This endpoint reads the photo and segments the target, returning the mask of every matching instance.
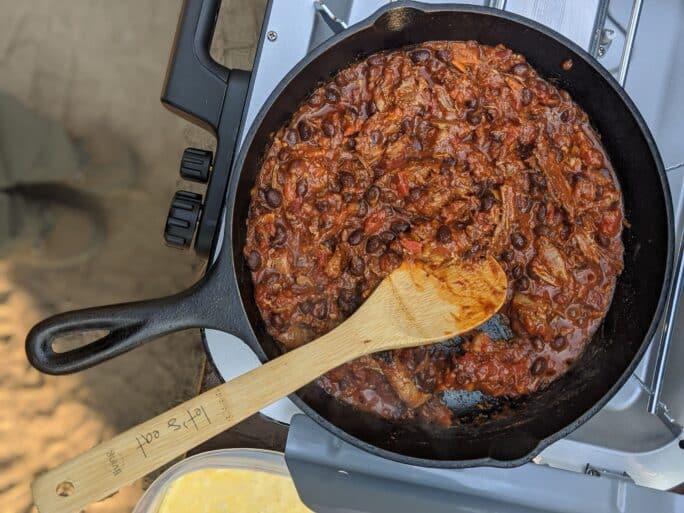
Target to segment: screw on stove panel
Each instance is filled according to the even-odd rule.
[[[268,40],[269,41],[273,42],[277,40],[278,36],[277,32],[272,30],[269,30],[266,35],[266,36]]]

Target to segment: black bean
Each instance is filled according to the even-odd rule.
[[[526,74],[528,70],[528,66],[524,63],[518,63],[513,66],[512,66],[510,70],[513,74],[518,76],[522,76]]]
[[[411,60],[416,64],[418,64],[427,61],[431,55],[429,50],[423,49],[418,49],[409,53]]]
[[[490,192],[486,192],[482,197],[480,201],[481,210],[484,212],[489,212],[497,200],[495,198]]]
[[[415,201],[419,199],[422,193],[422,188],[418,187],[415,187],[410,189],[409,193],[408,198],[411,201]]]
[[[412,131],[412,120],[409,118],[404,118],[401,123],[401,129],[404,133],[408,133]]]
[[[549,236],[551,233],[551,229],[545,225],[537,225],[533,230],[534,234],[538,237],[545,236]]]
[[[504,140],[505,134],[503,131],[491,131],[490,134],[490,139],[496,142],[501,142]]]
[[[279,329],[283,328],[285,324],[283,319],[281,315],[277,313],[273,313],[270,317],[270,323],[272,327],[279,330]]]
[[[318,200],[315,204],[315,208],[321,213],[325,212],[328,208],[328,204],[327,200]]]
[[[446,63],[450,63],[451,61],[451,52],[446,50],[440,50],[436,54],[438,59]]]
[[[344,72],[340,72],[335,78],[334,81],[338,86],[343,87],[347,85],[348,85],[349,81],[346,76]]]
[[[261,282],[266,285],[272,285],[276,283],[280,280],[280,273],[274,270],[270,269],[270,270],[265,271]]]
[[[467,112],[466,117],[467,121],[472,125],[478,125],[481,121],[481,115],[475,111],[471,110]]]
[[[323,98],[319,95],[317,94],[313,94],[307,101],[308,105],[313,106],[311,107],[316,107],[320,106],[323,102]]]
[[[517,280],[516,279],[515,285],[516,289],[522,291],[526,291],[529,287],[529,280],[527,277],[523,276],[522,277]]]
[[[568,240],[572,232],[572,227],[571,225],[567,223],[563,223],[561,227],[560,234],[561,239],[565,241],[566,240]]]
[[[303,197],[307,194],[308,190],[308,183],[306,179],[302,178],[302,179],[298,180],[296,187],[296,192],[297,196],[302,197]]]
[[[382,143],[383,138],[382,134],[379,130],[375,130],[371,132],[370,137],[370,141],[372,145],[376,145]]]
[[[465,106],[470,109],[477,109],[479,102],[477,98],[471,98],[465,102]]]
[[[347,140],[346,144],[346,148],[350,151],[354,151],[356,147],[356,139],[353,137],[349,137]]]
[[[350,271],[353,275],[358,276],[363,276],[365,269],[365,263],[362,257],[358,256],[354,256],[351,260],[349,266]]]
[[[396,221],[391,224],[390,229],[395,233],[400,233],[409,231],[410,227],[409,223],[403,220],[398,220],[400,221]]]
[[[604,192],[604,189],[602,185],[598,185],[596,188],[595,193],[595,198],[596,200],[600,200],[603,196]]]
[[[326,300],[322,300],[314,305],[313,311],[313,315],[318,319],[323,320],[327,318],[328,314],[328,306]]]
[[[546,367],[546,358],[540,357],[534,360],[531,366],[530,371],[532,375],[536,376],[541,374],[545,371]]]
[[[535,336],[530,339],[530,342],[533,348],[536,352],[542,352],[544,348],[544,342],[542,338],[538,337]]]
[[[328,188],[331,192],[335,192],[337,193],[341,192],[342,188],[342,184],[338,176],[330,178]]]
[[[452,236],[451,231],[449,227],[445,225],[441,225],[436,232],[436,236],[437,240],[441,243],[447,243],[452,240]]]
[[[333,123],[333,122],[328,119],[324,119],[321,126],[322,131],[325,136],[330,138],[334,136],[335,132],[335,127]]]
[[[377,66],[383,64],[384,60],[384,57],[380,54],[374,54],[368,58],[368,62],[370,65]]]
[[[547,180],[545,175],[541,172],[534,172],[530,173],[529,177],[532,183],[534,183],[538,188],[542,190],[546,189],[547,185]]]
[[[374,236],[369,237],[366,243],[365,249],[367,253],[374,254],[381,252],[384,246],[382,239],[376,235],[372,235]]]
[[[534,142],[526,144],[521,144],[519,141],[517,144],[517,151],[518,155],[521,160],[525,160],[532,156],[535,146]]]
[[[275,234],[271,237],[270,241],[271,245],[276,247],[281,246],[287,241],[287,232],[284,226],[280,223],[276,223],[275,228]]]
[[[371,205],[375,205],[379,199],[381,191],[377,186],[373,185],[365,192],[364,196],[367,202]]]
[[[565,110],[561,113],[560,118],[562,122],[567,122],[569,119],[569,112],[566,110]]]
[[[296,144],[298,141],[298,133],[296,130],[292,129],[287,129],[284,135],[284,139],[287,143],[287,144],[291,146]]]
[[[303,120],[298,123],[297,128],[301,141],[306,141],[310,139],[313,134],[313,129],[311,125]]]
[[[514,256],[513,252],[509,250],[508,250],[501,252],[500,259],[505,262],[510,262],[513,260]]]
[[[536,216],[537,220],[541,223],[545,223],[546,221],[547,209],[545,204],[544,203],[540,203],[537,208],[536,211]]]
[[[368,212],[368,205],[366,201],[362,199],[358,203],[356,214],[357,216],[362,218],[366,216]]]
[[[515,249],[521,250],[524,249],[527,245],[527,240],[524,235],[518,232],[514,232],[511,236],[511,242]]]
[[[337,300],[338,307],[346,314],[353,312],[361,303],[361,298],[357,291],[353,289],[341,288]]]
[[[345,203],[350,203],[354,198],[354,194],[350,192],[346,192],[342,194],[342,198]]]
[[[379,166],[375,166],[373,169],[373,180],[377,180],[383,177],[385,173],[385,169]]]
[[[485,118],[490,122],[494,121],[495,117],[496,119],[497,111],[492,109],[487,109],[485,112]]]
[[[392,364],[394,357],[392,351],[381,351],[373,354],[373,358],[379,361],[381,361],[387,364]]]
[[[528,195],[519,195],[516,199],[516,204],[519,209],[523,214],[529,212],[532,206],[532,202]]]
[[[519,265],[515,265],[512,269],[511,273],[514,278],[516,279],[520,279],[523,275],[523,268]]]
[[[397,141],[401,136],[401,132],[395,132],[393,133],[392,133],[387,137],[387,141],[390,143],[393,143]]]
[[[532,91],[531,90],[527,88],[523,88],[521,92],[521,103],[526,106],[530,104],[532,101],[534,95]]]
[[[388,244],[395,240],[396,236],[393,232],[389,231],[384,231],[379,234],[379,235],[381,239],[384,243]]]
[[[597,233],[596,238],[596,240],[600,246],[604,248],[608,248],[610,245],[610,238],[601,233]]]
[[[277,154],[277,157],[279,161],[285,161],[289,158],[290,154],[290,151],[286,148],[281,148]]]
[[[282,195],[280,191],[276,189],[268,187],[265,191],[265,199],[268,206],[272,208],[278,208],[282,203]]]
[[[300,311],[304,314],[308,314],[312,312],[313,308],[313,303],[310,301],[306,300],[298,304],[298,307]]]
[[[350,233],[348,237],[347,241],[350,245],[355,246],[359,244],[362,241],[364,233],[363,229],[357,229]]]
[[[255,250],[251,250],[247,256],[247,266],[251,271],[255,271],[259,269],[262,261],[260,253]]]
[[[339,240],[338,236],[334,235],[322,240],[322,244],[332,252],[334,252],[336,248],[339,241]]]
[[[328,89],[327,87],[324,93],[325,99],[328,103],[336,103],[340,101],[340,96],[338,92],[334,89],[329,87]]]
[[[551,348],[555,350],[556,351],[562,351],[567,345],[567,341],[565,337],[560,336],[553,339],[550,344]]]
[[[477,254],[481,249],[481,245],[480,244],[476,242],[477,243],[473,243],[471,247],[463,254],[467,258],[471,258]]]
[[[339,179],[342,186],[346,188],[349,188],[353,186],[355,181],[354,177],[352,174],[345,172],[341,172],[339,175]]]

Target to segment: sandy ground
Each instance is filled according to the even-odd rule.
[[[184,146],[212,144],[211,137],[165,110],[158,101],[181,1],[177,0],[69,0],[0,0],[0,89],[17,97],[32,109],[59,122],[75,137],[103,138],[108,131],[132,147],[139,161],[136,183],[129,189],[92,194],[106,215],[107,237],[103,248],[86,264],[59,271],[43,271],[15,262],[0,262],[0,497],[1,513],[34,511],[28,488],[33,476],[194,394],[203,357],[198,333],[190,332],[169,336],[91,370],[65,377],[46,377],[31,369],[25,359],[23,346],[26,333],[33,323],[51,314],[75,308],[169,294],[188,286],[202,270],[203,262],[192,253],[173,250],[162,245],[163,224],[172,192],[181,184],[176,170]],[[249,68],[265,1],[224,0],[212,53],[227,65]],[[139,482],[107,500],[87,508],[88,512],[129,512],[142,491]]]

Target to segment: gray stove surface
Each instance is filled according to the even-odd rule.
[[[569,437],[550,446],[534,461],[567,470],[618,475],[625,473],[636,483],[658,489],[668,489],[684,481],[683,451],[679,446],[681,434],[668,429],[660,419],[646,412],[647,393],[641,383],[649,383],[656,353],[651,347],[633,376],[603,410]],[[680,85],[684,79],[684,39],[678,30],[684,20],[684,3],[678,0],[645,0],[642,10],[625,87],[637,104],[654,134],[666,165],[684,161],[684,146],[680,143],[684,125],[684,89]],[[264,21],[260,49],[255,62],[243,136],[266,99],[283,76],[312,48],[332,35],[332,31],[316,11],[313,0],[272,0]],[[629,0],[533,0],[462,2],[480,5],[505,4],[506,10],[533,18],[559,31],[595,55],[601,55],[599,61],[617,76],[633,1]],[[207,347],[222,379],[229,380],[259,365],[258,358],[238,339],[222,332],[206,330]],[[664,383],[662,398],[673,420],[680,424],[684,422],[684,375],[678,371],[679,363],[684,361],[684,344],[678,344],[684,332],[684,312],[680,312],[675,327],[675,335]],[[387,2],[383,0],[326,0],[326,5],[348,25],[364,18]],[[681,225],[684,168],[669,170],[678,233]],[[263,410],[264,415],[287,424],[298,410],[289,400],[283,399]],[[607,36],[601,37],[600,26],[614,30],[612,43],[606,45]]]

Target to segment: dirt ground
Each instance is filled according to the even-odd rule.
[[[163,108],[159,99],[181,0],[69,0],[0,0],[0,89],[16,97],[32,109],[62,124],[73,137],[106,137],[108,132],[130,145],[138,159],[135,185],[120,191],[89,192],[106,215],[107,235],[103,248],[86,264],[58,271],[41,270],[16,262],[0,262],[0,447],[0,512],[10,513],[34,512],[28,488],[32,477],[99,442],[191,396],[196,390],[203,357],[198,332],[171,335],[88,371],[64,377],[43,376],[29,366],[24,355],[24,338],[30,326],[48,315],[69,309],[169,294],[190,285],[205,264],[192,253],[172,250],[161,243],[164,220],[172,193],[181,184],[177,171],[181,152],[186,145],[208,146],[213,139]],[[266,0],[224,0],[213,47],[214,56],[228,65],[249,69]],[[87,507],[88,512],[129,512],[141,493],[142,483],[136,483],[106,501]]]

